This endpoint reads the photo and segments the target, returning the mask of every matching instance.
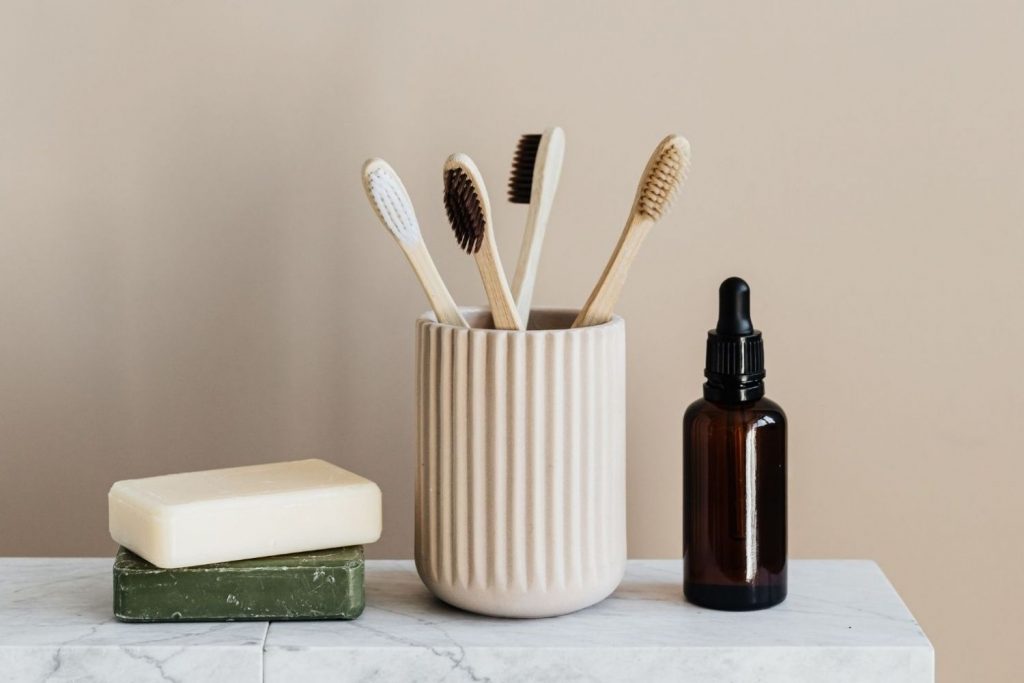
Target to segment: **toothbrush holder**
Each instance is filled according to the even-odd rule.
[[[528,331],[491,330],[488,309],[462,309],[470,329],[438,323],[431,312],[419,318],[416,325],[418,454],[415,499],[415,563],[423,583],[441,600],[468,611],[495,616],[525,618],[563,615],[597,603],[614,591],[623,576],[626,559],[625,457],[625,323],[619,316],[601,325],[570,329],[578,310],[534,309]]]

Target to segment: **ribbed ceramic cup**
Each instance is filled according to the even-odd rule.
[[[418,462],[415,507],[415,561],[421,579],[439,599],[469,611],[504,617],[543,617],[569,613],[601,601],[617,587],[624,573],[626,556],[625,461],[625,324],[620,317],[602,325],[569,330],[577,310],[534,310],[528,332],[468,329],[438,323],[431,313],[417,320]],[[489,324],[490,314],[484,309],[464,309],[464,315],[475,329]]]

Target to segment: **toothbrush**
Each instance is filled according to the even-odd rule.
[[[460,246],[468,253],[474,256],[490,306],[495,327],[504,330],[520,330],[524,329],[508,284],[496,247],[489,199],[482,177],[473,161],[466,154],[454,154],[448,158],[443,167],[444,201],[446,212]]]
[[[665,215],[688,173],[690,164],[690,144],[682,136],[670,135],[662,141],[652,155],[640,181],[629,217],[616,247],[599,281],[573,324],[573,328],[605,323],[611,319],[630,267],[644,239],[654,224]]]
[[[394,238],[410,263],[419,280],[439,322],[460,327],[468,327],[436,267],[423,240],[411,200],[400,178],[388,163],[381,159],[370,159],[364,165],[362,171],[364,189],[377,216]]]
[[[542,135],[530,134],[521,136],[514,157],[508,185],[508,200],[512,203],[529,205],[523,240],[511,288],[521,320],[528,324],[538,265],[553,201],[559,181],[565,150],[565,135],[560,127],[546,129]]]

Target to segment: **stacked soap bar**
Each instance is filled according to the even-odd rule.
[[[114,567],[115,615],[127,621],[354,618],[361,612],[363,601],[362,545],[376,541],[381,534],[381,493],[375,483],[322,460],[307,460],[198,472],[116,482],[107,496],[111,537],[122,546]]]
[[[173,568],[337,547],[373,543],[381,534],[381,492],[375,483],[322,460],[313,459],[119,481],[113,485],[108,495],[110,532],[113,539],[158,567]]]
[[[344,548],[176,569],[160,569],[123,547],[119,550],[114,566],[114,614],[117,619],[131,622],[231,620],[355,619],[364,609],[364,561],[362,545]]]

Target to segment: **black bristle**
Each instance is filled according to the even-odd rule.
[[[470,254],[476,253],[482,245],[485,229],[485,222],[482,208],[474,184],[462,168],[451,168],[444,174],[444,204],[448,218],[460,247]]]
[[[514,155],[508,186],[508,202],[522,204],[529,204],[531,199],[533,174],[542,135],[538,134],[527,134],[521,136]]]

